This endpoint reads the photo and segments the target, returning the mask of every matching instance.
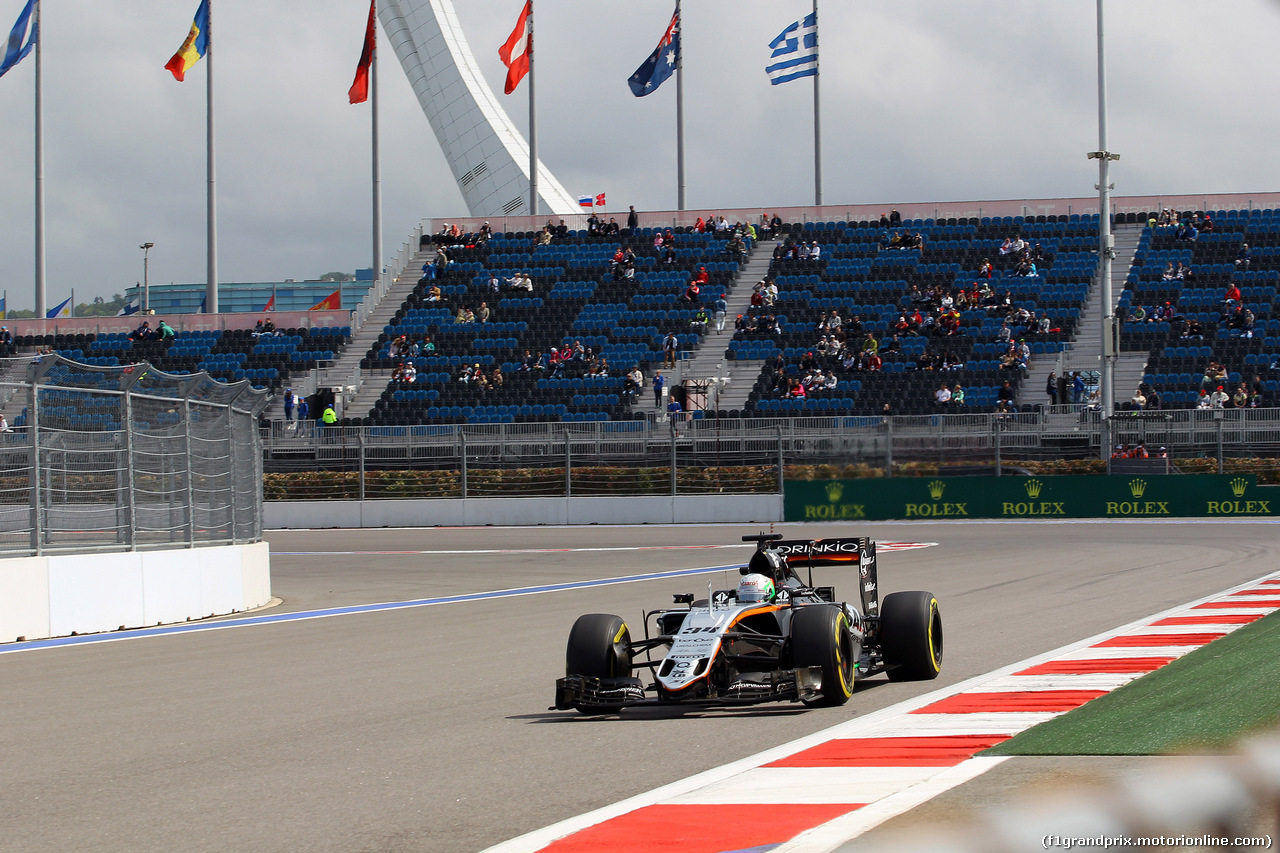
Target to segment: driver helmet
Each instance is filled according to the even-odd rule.
[[[773,580],[765,575],[754,573],[746,575],[742,578],[737,588],[737,598],[739,602],[751,603],[764,602],[771,602],[775,594],[775,588]]]

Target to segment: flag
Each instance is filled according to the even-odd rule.
[[[137,313],[140,309],[140,297],[135,297],[134,299],[126,303],[118,313],[116,316],[129,316]]]
[[[308,310],[340,310],[342,307],[340,298],[341,290],[336,290]]]
[[[207,54],[208,46],[209,27],[208,14],[208,0],[201,0],[188,35],[178,50],[165,66],[179,82],[184,81],[185,73]]]
[[[199,306],[198,313],[202,314],[207,313],[207,293],[201,296],[202,298]]]
[[[72,311],[71,306],[72,298],[70,297],[61,303],[53,308],[48,310],[46,314],[46,319],[52,319],[72,316]]]
[[[3,76],[6,72],[29,54],[37,42],[37,27],[33,22],[30,27],[30,34],[24,46],[23,37],[27,35],[28,25],[37,6],[38,0],[28,0],[9,35],[3,60],[0,60],[0,76]]]
[[[578,198],[579,207],[590,208],[594,205],[594,197],[589,195]]]
[[[606,204],[606,193],[599,193],[595,198],[594,204],[597,206],[604,207]]]
[[[802,77],[816,76],[818,69],[818,35],[816,13],[810,13],[802,21],[794,22],[780,33],[768,46],[772,49],[771,62],[765,69],[773,86]]]
[[[504,91],[505,95],[512,93],[529,71],[530,57],[532,50],[532,33],[527,26],[527,20],[532,10],[532,0],[526,0],[515,27],[507,41],[499,50],[500,59],[508,70]],[[525,43],[524,53],[513,57],[513,52],[523,39]]]
[[[7,316],[6,306],[7,300],[7,295],[3,295],[5,296],[0,296],[0,319],[5,319]]]
[[[275,295],[274,292],[262,310],[263,313],[275,311]]]
[[[357,68],[355,79],[349,91],[349,103],[354,104],[366,102],[368,96],[369,78],[376,42],[376,0],[371,0],[369,14],[362,52]]]
[[[635,96],[642,97],[656,90],[673,72],[680,58],[679,13],[677,8],[666,31],[655,50],[628,80],[629,86]]]

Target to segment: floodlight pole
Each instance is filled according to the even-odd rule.
[[[1111,442],[1111,423],[1115,407],[1114,364],[1118,349],[1119,336],[1112,295],[1112,263],[1115,253],[1110,217],[1111,213],[1109,165],[1112,160],[1118,160],[1120,155],[1110,152],[1107,145],[1107,99],[1104,39],[1104,0],[1097,0],[1097,33],[1099,140],[1098,151],[1090,152],[1086,157],[1099,161],[1099,240],[1098,284],[1100,288],[1102,305],[1102,320],[1100,356],[1101,459],[1110,458]]]
[[[143,287],[140,302],[140,310],[143,315],[147,314],[149,307],[149,249],[154,247],[154,243],[150,242],[145,242],[139,246],[144,252],[144,272]]]

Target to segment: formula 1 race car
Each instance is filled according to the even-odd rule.
[[[866,538],[784,540],[780,533],[741,537],[757,546],[736,589],[714,590],[709,583],[707,599],[695,600],[691,593],[674,595],[675,608],[644,612],[644,639],[634,638],[622,617],[595,613],[579,617],[568,634],[565,677],[557,680],[553,710],[575,709],[584,714],[610,714],[641,703],[750,704],[773,701],[800,701],[807,705],[842,705],[852,696],[855,680],[884,671],[892,681],[933,679],[939,675],[943,649],[942,624],[937,600],[930,592],[896,592],[879,601],[874,541]],[[834,587],[813,585],[813,568],[856,567],[860,594],[856,602],[837,601]],[[653,682],[646,686],[637,673],[651,670]],[[808,582],[800,577],[799,568],[808,568]]]

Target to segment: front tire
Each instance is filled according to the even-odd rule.
[[[936,597],[923,590],[889,594],[882,600],[880,608],[879,639],[888,677],[891,681],[930,680],[936,678],[940,672],[943,653],[943,639],[942,622]]]
[[[792,665],[796,668],[817,666],[821,668],[822,680],[819,699],[806,704],[834,706],[843,705],[851,697],[854,688],[855,668],[861,651],[853,636],[848,616],[843,608],[836,606],[814,605],[797,609],[793,616],[791,632]]]
[[[624,620],[618,616],[605,614],[588,614],[578,617],[570,631],[566,652],[566,674],[598,678],[630,678],[632,670],[631,644],[629,630]],[[578,711],[585,714],[607,714],[620,712],[621,706],[589,706],[575,705]]]

